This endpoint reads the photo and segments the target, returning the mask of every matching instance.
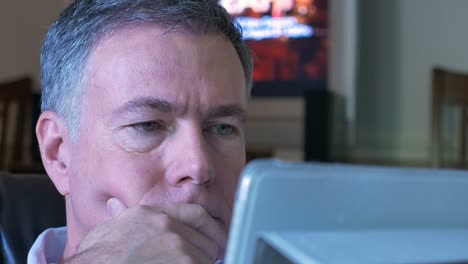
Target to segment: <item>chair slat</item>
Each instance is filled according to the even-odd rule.
[[[24,77],[19,79],[8,82],[0,83],[0,103],[2,110],[0,114],[0,124],[1,128],[0,145],[0,170],[7,170],[10,164],[16,163],[17,164],[21,162],[23,158],[25,127],[25,123],[27,122],[26,113],[30,112],[31,97],[32,89],[31,90],[32,82],[29,77]],[[13,105],[18,106],[14,115],[12,115],[12,110]],[[11,139],[14,139],[11,145],[7,141]],[[10,131],[14,134],[9,135]],[[13,116],[13,120],[9,119]]]

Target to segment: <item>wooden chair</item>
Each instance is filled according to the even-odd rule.
[[[433,70],[432,105],[432,163],[434,167],[452,167],[465,168],[467,167],[466,158],[466,149],[468,117],[467,109],[468,105],[468,73],[466,74],[448,71],[440,68],[436,68]],[[442,155],[444,148],[442,140],[443,108],[448,105],[457,106],[461,108],[460,129],[460,144],[458,160],[452,166],[443,161]]]
[[[27,114],[30,112],[31,102],[31,94],[32,90],[31,86],[32,82],[29,77],[24,77],[19,79],[2,83],[0,83],[0,170],[8,170],[10,166],[15,166],[23,162],[25,157],[24,153],[25,125],[29,122]],[[14,106],[16,106],[16,111],[13,112]]]

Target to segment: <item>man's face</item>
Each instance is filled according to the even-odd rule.
[[[119,30],[108,39],[102,40],[92,52],[87,62],[85,84],[86,89],[79,138],[73,145],[71,166],[69,172],[70,193],[67,199],[68,226],[82,235],[95,225],[111,218],[105,207],[109,198],[116,197],[129,207],[140,205],[160,205],[166,203],[194,203],[203,206],[227,231],[229,227],[235,190],[239,175],[245,163],[244,134],[243,130],[246,104],[246,94],[245,79],[240,61],[232,44],[221,35],[215,34],[200,36],[183,32],[166,33],[153,25],[127,27]]]

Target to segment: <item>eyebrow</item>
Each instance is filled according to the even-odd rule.
[[[235,117],[240,119],[240,121],[245,122],[246,120],[246,116],[247,116],[246,112],[241,106],[234,104],[232,105],[226,105],[218,106],[208,110],[207,115],[206,113],[206,118],[211,119],[215,118],[228,117]]]
[[[147,97],[138,97],[127,102],[122,106],[116,109],[112,112],[112,116],[116,117],[117,116],[124,115],[130,113],[139,112],[147,110],[157,110],[161,112],[166,113],[170,112],[174,110],[174,106],[169,102],[165,100],[157,98]]]
[[[163,99],[150,97],[138,97],[127,102],[122,106],[116,109],[112,112],[112,116],[115,117],[131,113],[136,113],[147,110],[156,110],[165,113],[169,113],[177,110],[175,106],[168,101]],[[219,118],[224,117],[235,117],[240,119],[240,121],[245,122],[247,114],[243,107],[239,105],[235,104],[229,105],[222,105],[211,108],[205,113],[204,112],[204,117],[207,119]]]

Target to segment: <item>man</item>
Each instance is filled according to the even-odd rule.
[[[244,137],[243,131],[246,103],[251,82],[252,63],[249,51],[241,40],[241,35],[229,15],[215,0],[84,0],[75,2],[64,11],[48,32],[41,54],[42,86],[42,112],[36,129],[44,165],[56,188],[65,197],[67,228],[47,230],[37,239],[28,256],[28,263],[212,263],[223,258],[237,181],[245,162]]]

